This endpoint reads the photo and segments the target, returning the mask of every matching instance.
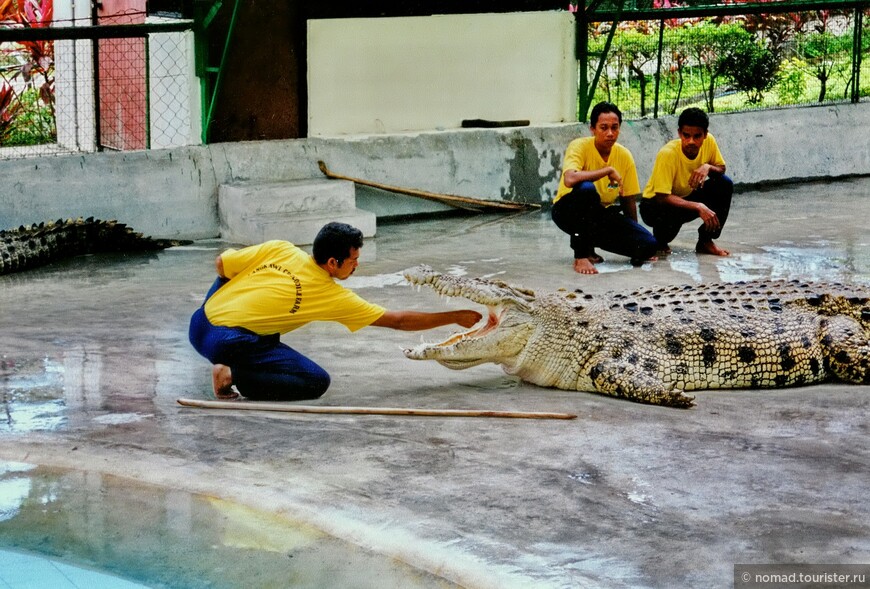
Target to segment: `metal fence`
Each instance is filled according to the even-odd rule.
[[[142,13],[129,13],[99,19],[96,25],[77,26],[81,21],[52,21],[44,24],[7,21],[0,26],[0,159],[107,150],[127,150],[177,146],[199,142],[200,108],[193,65],[192,21],[149,17]]]
[[[794,3],[777,2],[761,6],[733,4],[729,6],[634,10],[578,11],[578,48],[581,78],[579,117],[585,121],[590,105],[602,99],[617,103],[628,118],[656,117],[675,113],[687,106],[699,106],[710,112],[736,111],[859,100],[870,95],[870,31],[866,2]]]

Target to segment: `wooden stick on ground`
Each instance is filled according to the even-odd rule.
[[[507,411],[436,409],[340,406],[309,406],[278,402],[248,401],[221,401],[180,398],[176,401],[181,405],[187,407],[240,410],[287,412],[296,413],[329,414],[395,415],[406,416],[474,417],[518,418],[535,419],[575,419],[577,415],[564,413]]]
[[[517,203],[505,201],[497,201],[478,199],[453,195],[435,193],[414,189],[393,186],[342,175],[331,172],[323,161],[318,161],[319,168],[328,178],[346,180],[362,185],[388,191],[417,197],[438,202],[467,210],[483,210],[488,209],[511,210],[524,210],[540,208],[541,204],[527,203]]]

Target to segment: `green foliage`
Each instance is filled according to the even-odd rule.
[[[593,99],[617,102],[629,117],[644,116],[655,107],[658,114],[675,113],[687,106],[699,106],[710,112],[736,110],[848,98],[856,81],[852,76],[853,12],[814,10],[777,15],[760,14],[744,16],[619,23]],[[870,96],[870,15],[865,16],[861,39],[862,53],[859,96]],[[590,36],[590,72],[595,69],[611,23],[601,23]],[[660,22],[663,26],[662,64],[658,63],[658,39]]]
[[[851,33],[836,35],[828,31],[827,20],[822,20],[815,33],[806,33],[799,35],[797,39],[799,51],[804,55],[808,65],[808,69],[820,82],[818,101],[823,102],[833,79],[838,77],[842,78],[848,76],[851,64],[850,60],[853,41]]]
[[[745,93],[750,104],[756,104],[762,101],[764,92],[772,88],[777,83],[777,73],[779,69],[779,61],[774,53],[758,41],[744,41],[731,48],[730,53],[720,58],[718,66],[723,76],[731,82],[736,89]]]
[[[810,60],[815,59],[824,59],[833,54],[847,52],[851,52],[853,41],[851,33],[840,35],[835,35],[829,32],[801,34],[799,37],[799,44],[805,57]]]
[[[657,52],[657,44],[654,38],[643,32],[635,30],[621,30],[616,33],[613,45],[617,58],[621,60],[630,77],[637,82],[640,93],[640,106],[641,116],[646,116],[646,109],[647,87],[651,77],[645,70],[645,66],[656,58]]]
[[[752,41],[753,37],[741,23],[716,24],[708,19],[674,30],[669,37],[669,42],[682,47],[689,61],[696,63],[698,67],[707,109],[710,113],[715,111],[715,99],[719,78],[723,75],[722,60]]]
[[[18,97],[14,117],[9,120],[0,133],[0,147],[15,146],[38,145],[56,142],[55,120],[51,108],[43,103],[37,89],[31,89],[24,92]]]
[[[781,104],[795,104],[801,102],[806,93],[807,89],[806,70],[807,66],[806,62],[797,58],[792,58],[784,61],[781,65],[775,90],[778,99]]]

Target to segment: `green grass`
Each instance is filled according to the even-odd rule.
[[[781,98],[776,87],[765,93],[761,102],[750,104],[745,93],[730,91],[725,80],[718,80],[714,108],[715,112],[723,112],[774,108],[784,106],[819,104],[818,99],[822,83],[813,74],[811,69],[803,68],[803,90],[798,94],[793,92]],[[616,103],[628,117],[640,117],[640,84],[634,79],[629,85],[623,80],[616,84],[611,80],[611,91],[609,97],[601,83],[593,101],[610,100]],[[684,71],[684,84],[676,113],[689,106],[697,106],[706,109],[703,86],[695,69],[686,67]],[[843,72],[829,77],[824,103],[849,99],[851,91],[847,91],[848,77],[851,65],[851,56],[838,57],[837,67]],[[659,90],[659,116],[670,114],[676,95],[676,86],[663,81]],[[870,96],[870,55],[862,63],[859,96]],[[647,83],[646,116],[652,116],[654,111],[655,85],[651,75]]]
[[[36,90],[28,89],[20,97],[23,108],[12,121],[0,138],[0,146],[5,147],[39,145],[56,142],[56,130],[54,117],[50,108],[42,103]]]

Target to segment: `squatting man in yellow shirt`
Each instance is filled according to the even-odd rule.
[[[318,398],[327,390],[331,378],[323,368],[280,341],[280,335],[313,321],[337,321],[352,331],[371,325],[401,330],[422,330],[453,324],[469,329],[483,317],[475,310],[460,310],[441,312],[391,311],[366,301],[350,290],[336,283],[334,279],[345,280],[356,270],[363,241],[362,233],[350,225],[334,222],[324,226],[314,239],[312,256],[287,241],[275,240],[237,250],[229,248],[216,258],[217,278],[190,322],[189,339],[194,348],[211,362],[214,394],[220,399],[235,398],[240,394],[250,399],[287,401]]]
[[[699,228],[696,252],[721,256],[729,255],[728,251],[716,245],[713,240],[718,238],[727,219],[733,194],[733,183],[725,174],[726,166],[715,139],[708,131],[709,119],[706,113],[699,108],[691,107],[684,110],[678,118],[678,138],[667,143],[658,152],[650,179],[644,190],[640,210],[643,221],[652,228],[660,253],[670,253],[669,243],[674,239],[684,224],[697,218],[701,218],[702,224]]]
[[[552,218],[556,225],[570,236],[570,245],[574,253],[574,271],[583,274],[598,274],[595,264],[604,260],[594,252],[596,247],[628,257],[633,265],[641,265],[645,260],[653,259],[657,248],[656,240],[650,232],[637,222],[636,197],[641,194],[634,160],[630,151],[617,142],[623,115],[616,105],[602,101],[593,107],[590,116],[591,137],[578,138],[569,143],[563,161],[560,183],[551,210]]]

